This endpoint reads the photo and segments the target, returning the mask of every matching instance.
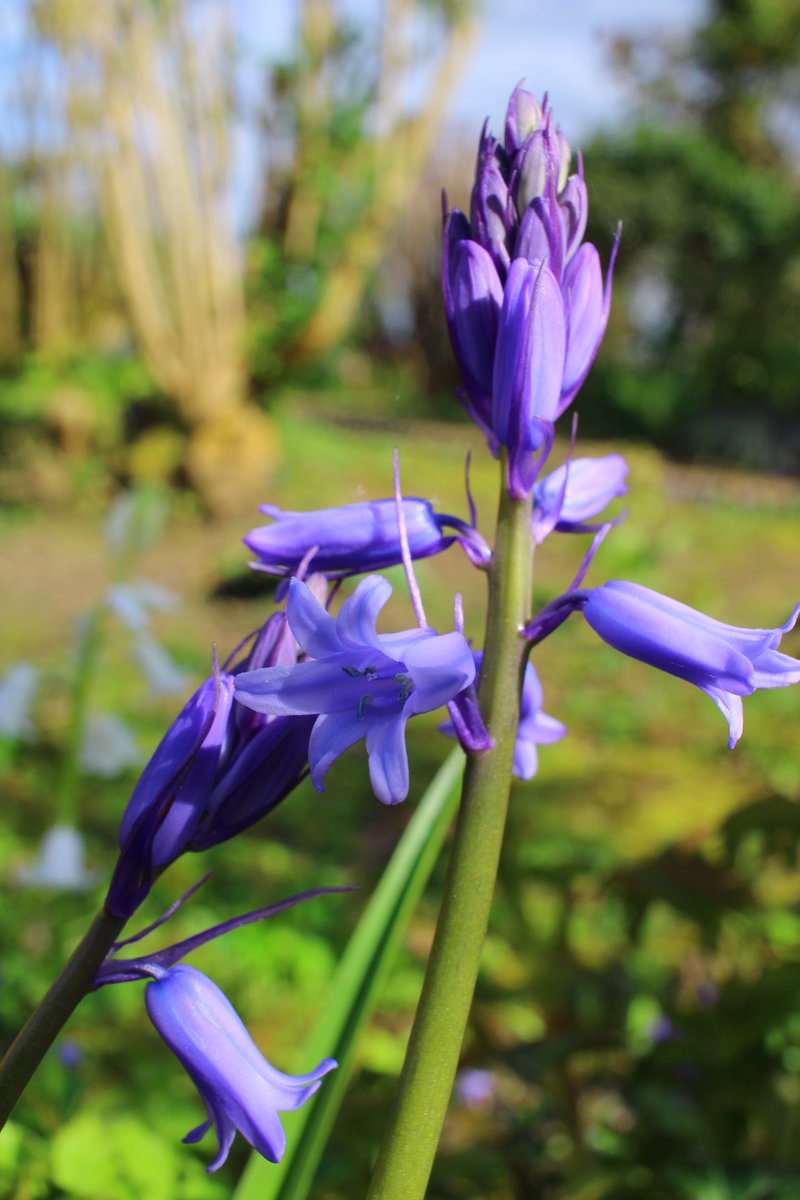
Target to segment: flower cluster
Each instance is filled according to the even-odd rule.
[[[452,344],[463,379],[462,399],[495,455],[504,459],[504,509],[514,509],[524,558],[553,533],[596,535],[571,586],[528,621],[529,609],[507,620],[501,634],[516,653],[494,660],[496,678],[501,660],[519,664],[506,686],[520,691],[517,726],[485,728],[478,675],[492,650],[473,650],[465,637],[460,598],[455,603],[454,630],[441,634],[428,626],[412,563],[460,545],[470,564],[496,582],[508,565],[481,535],[468,487],[469,522],[439,512],[426,499],[402,496],[396,464],[395,497],[309,512],[287,512],[268,504],[261,511],[272,520],[244,537],[256,568],[281,577],[275,611],[221,668],[217,662],[160,742],[131,796],[120,827],[120,852],[106,900],[106,912],[121,924],[139,907],[157,876],[181,855],[228,840],[270,812],[308,775],[319,791],[334,760],[363,739],[373,792],[385,805],[404,801],[410,788],[405,728],[409,718],[447,706],[450,719],[439,727],[472,754],[488,753],[502,732],[515,776],[530,781],[538,768],[538,747],[564,738],[566,727],[543,711],[542,687],[526,653],[577,612],[609,647],[703,689],[725,714],[733,747],[742,733],[742,696],[800,681],[800,663],[777,649],[800,609],[780,628],[751,630],[723,624],[634,582],[616,581],[585,589],[582,581],[604,537],[622,517],[602,520],[606,507],[626,492],[627,463],[618,454],[568,460],[546,477],[539,472],[554,443],[554,424],[580,389],[606,329],[616,240],[604,283],[597,249],[584,241],[588,198],[581,165],[570,175],[571,152],[547,105],[518,86],[508,106],[503,142],[482,131],[469,216],[455,208],[445,216],[443,264],[444,299]],[[118,951],[154,927],[113,946],[96,977],[96,986],[146,980],[145,1001],[151,1021],[192,1077],[207,1108],[207,1120],[185,1138],[196,1142],[213,1124],[220,1144],[211,1171],[223,1164],[237,1129],[269,1161],[278,1161],[286,1144],[278,1113],[302,1106],[336,1063],[327,1058],[305,1076],[285,1076],[264,1060],[230,1004],[212,981],[179,960],[192,949],[242,923],[263,918],[305,896],[251,913],[146,957],[121,961]],[[393,589],[377,570],[403,563],[417,620],[413,627],[379,634],[376,623]],[[330,608],[344,579],[364,575],[334,615]],[[116,604],[131,609],[131,593],[117,594]]]
[[[616,239],[605,284],[596,247],[583,241],[589,201],[580,163],[578,173],[570,175],[571,149],[554,122],[546,98],[541,104],[519,85],[508,105],[503,142],[482,130],[469,217],[456,208],[445,215],[443,246],[443,292],[450,337],[464,384],[462,400],[496,456],[505,447],[508,456],[507,485],[511,496],[522,499],[531,492],[539,466],[551,447],[554,423],[574,399],[591,366],[607,325]]]

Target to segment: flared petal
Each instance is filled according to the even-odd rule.
[[[434,631],[428,628],[424,629],[416,628],[413,629],[380,635],[380,643],[382,652],[388,657],[397,662],[404,661],[406,653],[413,646],[438,636]]]
[[[774,650],[770,650],[753,658],[753,677],[756,688],[770,688],[787,686],[800,682],[800,660]]]
[[[702,689],[714,702],[720,710],[728,723],[729,729],[728,749],[733,749],[743,733],[743,706],[741,697],[714,686],[707,686]]]
[[[343,645],[347,647],[374,647],[380,650],[380,639],[376,631],[376,623],[378,615],[387,602],[392,592],[392,585],[381,575],[371,575],[360,581],[354,593],[342,606],[336,622],[338,635]]]
[[[340,712],[320,715],[314,725],[309,744],[309,761],[311,769],[311,779],[316,789],[322,792],[324,778],[330,766],[344,751],[366,736],[369,728],[368,713],[360,717],[355,709]]]
[[[524,721],[520,721],[519,737],[534,741],[538,744],[543,745],[553,744],[561,740],[566,736],[568,729],[562,722],[540,711]]]
[[[393,718],[375,722],[368,729],[366,742],[369,759],[370,779],[374,794],[382,803],[392,805],[403,801],[407,797],[409,786],[409,771],[405,737],[406,714],[404,713]]]
[[[403,660],[414,683],[414,690],[410,698],[411,712],[416,713],[431,711],[445,704],[472,683],[475,677],[475,665],[472,653],[463,635],[456,631],[421,641],[408,647]]]
[[[518,738],[515,742],[512,771],[514,777],[523,781],[529,781],[534,778],[538,770],[538,750],[535,742],[525,739]]]
[[[627,491],[625,481],[628,471],[627,463],[620,455],[610,454],[600,458],[577,458],[557,469],[538,481],[534,488],[534,508],[533,525],[534,535],[539,542],[553,527],[563,532],[569,532],[602,512],[611,501]]]
[[[315,598],[305,583],[293,577],[290,583],[287,604],[287,615],[290,627],[297,642],[310,657],[317,659],[336,654],[345,649],[337,630],[337,622]]]

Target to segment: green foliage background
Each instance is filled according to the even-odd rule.
[[[800,1069],[797,846],[800,767],[796,752],[796,697],[767,692],[746,702],[746,738],[731,754],[719,713],[694,689],[612,654],[578,621],[536,652],[548,711],[569,723],[570,737],[542,752],[538,779],[516,787],[497,901],[465,1055],[465,1065],[492,1071],[494,1096],[473,1110],[455,1098],[430,1195],[438,1200],[485,1197],[791,1197],[800,1181],[797,1129]],[[171,923],[170,939],[311,885],[357,884],[362,893],[314,901],[264,926],[246,928],[204,949],[194,960],[230,994],[259,1043],[279,1067],[294,1065],[348,935],[423,787],[448,749],[431,719],[411,725],[412,795],[402,809],[383,810],[370,794],[360,747],[333,767],[323,796],[305,786],[253,832],[202,857],[183,859],[158,883],[142,920],[155,916],[210,865],[213,880]],[[142,1163],[148,1163],[149,1194],[171,1198],[228,1196],[245,1152],[239,1143],[221,1177],[205,1177],[206,1148],[181,1148],[179,1138],[200,1118],[193,1086],[147,1024],[138,986],[107,988],[86,1001],[66,1035],[81,1051],[78,1066],[65,1066],[57,1049],[38,1075],[0,1144],[0,1178],[9,1197],[125,1197],[142,1194]],[[751,476],[671,467],[654,452],[631,449],[630,517],[605,544],[592,578],[635,578],[731,620],[768,625],[783,619],[795,578],[800,491]],[[65,708],[55,680],[39,705],[46,739],[33,747],[8,749],[3,784],[6,805],[0,852],[4,1037],[14,1031],[85,924],[92,898],[22,890],[14,881],[48,824]],[[392,445],[399,441],[410,492],[435,479],[439,507],[462,513],[462,442],[439,427],[371,434],[309,420],[289,399],[276,415],[289,453],[273,496],[284,506],[308,503],[308,479],[315,479],[315,504],[387,494]],[[313,1196],[348,1198],[363,1191],[416,998],[435,913],[437,870],[361,1047],[359,1067]],[[165,541],[144,559],[142,572],[182,587],[186,607],[159,628],[176,657],[201,674],[212,636],[225,648],[263,617],[269,599],[241,596],[240,525],[206,528],[178,510]],[[82,576],[89,591],[101,567],[96,528],[29,516],[8,524],[3,534],[12,564],[44,540],[52,549],[36,580],[23,579],[9,614],[15,648],[38,659],[64,645],[72,603],[54,604],[52,579]],[[157,742],[174,704],[149,702],[124,668],[125,648],[110,636],[95,699],[133,721],[145,751]],[[454,589],[464,590],[470,635],[480,636],[483,583],[453,550],[419,566],[432,621],[447,628]],[[110,866],[115,829],[134,776],[112,783],[86,782],[80,820],[101,880]],[[565,587],[583,552],[583,539],[560,537],[539,553],[538,594],[542,602]],[[472,435],[481,525],[491,528],[495,470]],[[411,619],[399,573],[385,627]]]

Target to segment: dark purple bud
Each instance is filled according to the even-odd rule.
[[[275,613],[255,637],[250,650],[230,672],[222,671],[208,679],[189,701],[159,745],[137,784],[121,822],[120,851],[106,902],[108,911],[118,916],[130,916],[146,896],[156,876],[185,851],[203,849],[233,836],[275,808],[297,785],[308,771],[308,746],[312,722],[302,719],[278,719],[242,709],[233,702],[234,678],[246,670],[267,667],[285,668],[297,660],[297,645],[286,623],[285,613]]]
[[[505,288],[499,326],[493,378],[493,429],[498,442],[509,450],[508,482],[510,493],[518,499],[528,495],[535,479],[535,453],[546,441],[556,415],[564,367],[566,332],[561,289],[547,265],[516,259],[512,264]]]
[[[255,823],[274,809],[290,794],[307,773],[309,740],[315,719],[307,717],[266,718],[235,704],[234,712],[246,711],[253,725],[252,731],[231,756],[227,769],[220,773],[189,843],[189,850],[200,851],[229,839]]]
[[[516,238],[514,252],[515,258],[525,258],[530,262],[537,261],[546,261],[556,279],[560,279],[564,257],[564,228],[558,204],[553,202],[549,196],[542,196],[532,200],[525,211]]]
[[[487,252],[474,241],[460,241],[454,246],[450,260],[450,289],[451,307],[447,314],[451,340],[467,391],[475,408],[488,415],[491,403],[492,375],[499,317],[503,296],[503,289],[491,258]]]
[[[156,875],[185,851],[211,790],[218,769],[233,700],[233,681],[231,676],[221,673],[206,680],[185,706],[158,746],[135,788],[122,819],[119,838],[120,852],[106,899],[106,910],[119,917],[129,917],[146,896]]]
[[[570,405],[585,379],[604,336],[609,316],[613,270],[619,239],[618,231],[612,251],[605,287],[603,283],[599,255],[595,247],[589,243],[584,243],[565,268],[562,284],[567,320],[567,346],[561,398],[558,407],[558,416]]]
[[[493,137],[486,135],[485,127],[480,140],[475,182],[472,192],[470,210],[471,235],[490,255],[501,279],[505,277],[510,260],[507,242],[508,226],[508,187],[506,176],[504,151]]]
[[[568,263],[574,256],[585,233],[588,215],[588,192],[583,180],[578,174],[569,177],[558,198],[559,213],[562,223],[565,249],[563,262]]]

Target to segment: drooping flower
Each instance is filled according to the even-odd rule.
[[[554,529],[560,532],[595,532],[598,526],[586,523],[602,512],[613,499],[627,492],[625,481],[629,467],[620,455],[610,454],[600,458],[579,458],[570,461],[536,482],[533,491],[533,535],[538,544]]]
[[[35,736],[35,727],[32,717],[33,704],[39,684],[39,672],[32,664],[25,662],[18,662],[11,665],[0,680],[0,737],[22,740],[32,740]]]
[[[519,722],[514,752],[513,774],[521,780],[532,780],[538,769],[538,746],[554,744],[568,733],[565,725],[542,711],[543,695],[540,681],[533,665],[528,662],[524,673]]]
[[[38,887],[62,891],[85,891],[95,887],[98,874],[86,867],[86,844],[82,833],[72,825],[57,824],[49,828],[43,837],[35,860],[21,869],[18,874],[18,880],[24,886]]]
[[[376,633],[376,617],[391,595],[391,585],[382,576],[372,575],[362,581],[334,619],[300,580],[292,578],[287,605],[288,622],[294,636],[310,660],[296,665],[244,672],[236,676],[235,699],[258,712],[279,717],[316,715],[309,746],[310,777],[319,791],[330,764],[349,747],[365,737],[373,792],[383,803],[396,803],[406,798],[409,782],[404,728],[409,717],[441,707],[469,686],[476,674],[472,655],[462,633],[439,635],[427,628],[382,635]]]
[[[783,635],[793,628],[800,611],[799,604],[784,625],[774,629],[750,629],[724,624],[688,606],[636,583],[613,581],[574,596],[589,625],[609,645],[627,655],[690,682],[708,694],[729,722],[729,748],[734,746],[743,732],[742,698],[761,688],[781,687],[800,682],[800,661],[777,650]]]
[[[277,612],[263,625],[249,651],[229,670],[216,670],[192,696],[165,735],[144,770],[130,798],[120,826],[120,853],[105,905],[117,916],[129,916],[145,897],[155,876],[186,850],[201,850],[227,839],[261,818],[284,799],[306,773],[311,720],[266,717],[234,705],[234,680],[238,672],[254,667],[296,662],[297,646],[287,627],[285,613]]]
[[[528,662],[524,673],[520,707],[520,714],[513,759],[513,773],[516,778],[527,781],[534,777],[538,768],[538,745],[555,743],[566,735],[568,729],[562,723],[542,711],[543,695],[538,675],[533,664]],[[453,722],[449,721],[439,725],[440,731],[451,737],[456,736]],[[474,651],[473,655],[478,675],[482,664],[483,651]]]
[[[145,986],[146,1009],[154,1026],[192,1078],[206,1106],[207,1120],[185,1136],[184,1142],[195,1143],[214,1125],[219,1149],[208,1170],[215,1171],[224,1165],[237,1130],[255,1149],[272,1163],[281,1161],[287,1140],[278,1113],[299,1109],[318,1089],[323,1076],[336,1067],[334,1059],[324,1059],[312,1072],[294,1077],[274,1068],[260,1052],[224,993],[206,976],[192,966],[180,964],[170,969],[154,968],[155,978]]]
[[[396,501],[391,498],[308,512],[283,511],[274,505],[263,505],[260,510],[273,519],[273,523],[251,530],[243,541],[256,556],[258,568],[277,575],[292,575],[313,550],[308,566],[335,579],[401,563],[401,553]],[[436,512],[427,500],[405,496],[402,501],[411,555],[416,559],[438,554],[446,549],[455,541],[459,542],[474,562],[486,563],[490,557],[489,547],[475,529],[458,518]]]

